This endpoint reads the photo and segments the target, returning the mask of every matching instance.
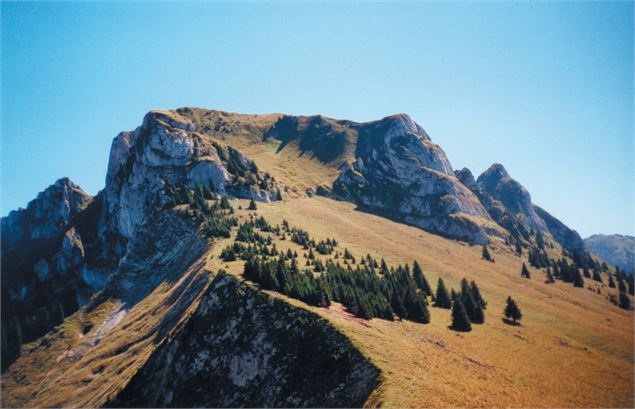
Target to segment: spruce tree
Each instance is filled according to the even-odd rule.
[[[583,288],[584,286],[584,280],[582,275],[580,272],[579,268],[576,267],[573,271],[572,273],[573,283],[574,287]]]
[[[628,296],[624,292],[620,292],[619,297],[619,307],[625,309],[625,310],[629,310],[631,307],[631,302]]]
[[[422,293],[428,296],[432,295],[432,290],[420,266],[417,261],[414,261],[413,268],[413,277],[418,286]]]
[[[493,262],[494,262],[493,258],[492,258],[486,245],[485,244],[482,248],[482,258],[488,261]]]
[[[451,328],[458,331],[463,331],[467,332],[471,331],[471,323],[463,303],[458,296],[454,301],[452,309],[452,324]]]
[[[620,292],[621,293],[626,292],[626,286],[623,280],[622,279],[618,279],[618,288]]]
[[[523,263],[521,269],[521,277],[528,278],[528,279],[531,278],[530,272],[529,271],[524,262]]]
[[[440,308],[451,309],[452,301],[442,278],[439,278],[438,281],[436,293],[435,298],[435,306]]]
[[[612,274],[609,274],[609,280],[608,284],[610,288],[615,288],[616,286],[614,279]]]
[[[546,283],[549,284],[556,282],[555,281],[553,274],[552,276],[551,268],[549,267],[547,267],[546,274]]]
[[[514,324],[518,321],[522,319],[522,313],[519,307],[515,301],[509,296],[507,300],[505,309],[504,310],[504,314],[507,319],[512,319]]]
[[[248,210],[257,210],[257,206],[255,201],[253,200],[255,199],[251,199],[248,207]]]
[[[600,272],[601,271],[595,270],[593,272],[593,280],[602,283],[603,281]],[[588,272],[588,269],[585,268],[585,271]],[[586,277],[587,277],[586,273],[585,276]]]
[[[477,285],[475,281],[471,281],[470,288],[470,290],[475,301],[477,301],[480,305],[482,309],[486,309],[487,303],[483,298]]]

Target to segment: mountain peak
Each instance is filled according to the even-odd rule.
[[[490,182],[496,183],[503,179],[511,177],[503,165],[499,163],[494,163],[486,170],[480,175],[478,179],[479,183],[483,182],[487,182],[492,181]]]

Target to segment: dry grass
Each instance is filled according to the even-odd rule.
[[[137,370],[144,364],[166,332],[175,327],[194,311],[206,286],[201,284],[209,281],[211,274],[207,264],[209,255],[205,254],[190,266],[181,266],[183,272],[175,283],[164,281],[143,300],[126,311],[120,300],[108,299],[89,312],[84,308],[66,319],[63,324],[40,340],[26,346],[21,356],[2,377],[2,407],[100,407],[125,386]],[[194,302],[185,303],[186,309],[179,305],[180,298],[195,293]],[[93,327],[84,334],[83,328],[88,322]]]
[[[322,198],[305,198],[258,205],[258,212],[274,224],[286,219],[293,225],[304,229],[317,239],[332,237],[358,257],[369,253],[392,264],[419,261],[431,282],[442,276],[450,287],[457,288],[461,278],[475,279],[488,302],[485,325],[476,325],[471,333],[459,333],[449,330],[450,311],[431,308],[432,321],[429,325],[376,319],[365,321],[352,316],[336,303],[329,308],[316,308],[276,293],[269,293],[296,306],[316,312],[330,321],[356,345],[382,372],[382,382],[367,401],[367,406],[408,407],[633,407],[633,313],[618,309],[606,300],[606,287],[601,295],[562,283],[544,284],[544,272],[532,270],[532,280],[520,278],[521,260],[502,247],[493,246],[494,264],[481,260],[481,248],[429,234],[418,229],[354,210],[353,205]],[[211,278],[210,272],[223,268],[238,276],[242,274],[242,261],[226,263],[219,259],[220,251],[233,240],[225,239],[216,243],[173,284],[163,283],[141,302],[132,307],[101,341],[91,347],[87,346],[92,335],[122,307],[118,300],[108,300],[90,313],[80,310],[47,336],[48,346],[39,341],[26,347],[23,355],[3,378],[3,406],[100,406],[120,390],[155,349],[161,324],[175,307],[174,296],[194,277]],[[505,298],[511,294],[524,310],[523,326],[515,327],[504,324],[501,319]],[[292,248],[302,256],[303,250],[289,240],[278,242],[278,249]],[[176,320],[184,321],[197,305],[198,298]],[[239,210],[236,215],[244,221],[251,212]],[[84,336],[82,329],[89,321],[94,328]],[[245,209],[248,201],[238,201]]]
[[[321,198],[288,200],[284,203],[260,204],[258,212],[274,223],[281,223],[283,219],[308,231],[318,239],[333,237],[358,256],[368,253],[376,257],[383,257],[391,264],[420,261],[430,281],[435,283],[439,275],[451,286],[457,288],[462,277],[477,281],[488,303],[485,325],[475,325],[472,332],[466,334],[449,331],[450,311],[431,308],[432,324],[424,325],[407,322],[392,322],[376,319],[364,321],[352,317],[336,304],[328,309],[309,307],[296,300],[288,301],[317,312],[332,322],[356,344],[383,372],[383,382],[367,402],[367,406],[378,406],[557,407],[633,407],[633,313],[618,309],[607,301],[605,288],[602,295],[559,282],[551,285],[544,284],[545,272],[533,269],[531,281],[520,277],[521,260],[505,248],[494,248],[495,264],[481,260],[481,248],[446,239],[372,215],[356,211],[351,204]],[[523,324],[519,328],[502,323],[502,311],[508,294],[517,300],[523,310]],[[227,263],[233,273],[240,274],[242,262]],[[277,247],[295,246],[288,242],[279,242]]]

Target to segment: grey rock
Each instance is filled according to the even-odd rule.
[[[378,382],[379,371],[360,354],[346,338],[325,321],[314,314],[261,293],[227,275],[218,275],[204,294],[196,311],[185,325],[157,350],[126,387],[109,405],[117,407],[151,406],[156,407],[358,407],[364,402]]]

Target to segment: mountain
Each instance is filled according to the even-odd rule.
[[[316,116],[248,115],[193,108],[149,112],[135,130],[121,133],[113,139],[104,189],[91,198],[68,179],[59,180],[26,207],[2,219],[2,394],[5,407],[275,406],[279,407],[438,406],[632,407],[633,345],[632,296],[604,284],[617,275],[613,268],[600,266],[588,255],[578,235],[532,202],[529,193],[497,164],[475,179],[468,170],[454,171],[444,152],[419,125],[404,113],[365,123]],[[440,279],[460,297],[472,322],[472,332],[454,331],[450,310],[436,306],[430,294]],[[523,311],[522,325],[510,325],[501,314],[510,295]],[[555,282],[545,283],[546,267],[536,262],[536,253],[553,271]],[[576,288],[567,277],[578,274],[584,288]],[[519,276],[523,263],[528,263],[531,279]],[[485,245],[496,262],[483,259]],[[517,245],[530,251],[516,253]]]
[[[456,172],[457,178],[479,198],[493,220],[508,231],[513,241],[529,245],[536,245],[547,238],[551,238],[566,250],[572,252],[585,253],[584,243],[577,232],[569,228],[543,209],[533,204],[529,193],[526,188],[510,176],[502,164],[493,164],[475,180],[470,170],[466,168]]]
[[[628,272],[633,272],[635,264],[635,237],[617,234],[609,235],[596,234],[584,239],[585,244],[591,253],[616,266]]]

